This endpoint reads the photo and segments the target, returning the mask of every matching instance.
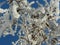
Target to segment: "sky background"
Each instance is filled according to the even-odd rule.
[[[9,35],[5,37],[2,36],[0,39],[0,45],[12,45],[11,42],[14,41],[18,40],[18,36],[17,35],[13,36],[11,35]],[[0,3],[4,1],[6,1],[6,3],[0,7],[4,9],[9,8],[9,5],[6,0],[0,0]],[[40,3],[44,5],[46,3],[42,0],[38,0]],[[31,6],[37,8],[38,7],[37,3],[36,3]],[[36,0],[28,0],[29,2],[34,1],[36,2]],[[47,45],[45,43],[41,45]],[[48,1],[49,3],[49,0]],[[60,24],[60,21],[59,22]]]

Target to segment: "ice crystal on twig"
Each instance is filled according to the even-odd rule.
[[[14,45],[42,45],[42,41],[43,43],[44,41],[48,44],[46,45],[57,45],[55,44],[60,43],[58,39],[56,38],[60,36],[60,26],[56,21],[60,18],[59,13],[59,0],[50,0],[49,4],[47,0],[43,0],[45,3],[44,7],[42,3],[41,5],[40,2],[36,1],[37,5],[38,3],[38,8],[33,8],[31,5],[35,3],[34,1],[30,2],[30,3],[26,0],[8,0],[9,6],[11,6],[7,9],[4,9],[0,8],[0,13],[3,13],[3,16],[0,17],[0,36],[3,36],[1,35],[5,36],[10,34],[14,36],[16,34],[18,26],[19,26],[20,29],[19,30],[17,34],[17,36],[20,38],[16,41],[11,43]],[[45,30],[46,32],[46,28],[49,33],[46,34]],[[11,20],[9,20],[9,19],[11,15]],[[15,29],[11,27],[15,26]],[[3,4],[6,2],[2,3]]]

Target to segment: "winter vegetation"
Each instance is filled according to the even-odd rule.
[[[60,44],[60,40],[57,38],[60,37],[60,23],[56,22],[60,19],[60,15],[58,14],[60,14],[59,5],[60,0],[50,0],[50,2],[46,1],[48,0],[43,0],[45,3],[45,5],[44,5],[39,2],[37,1],[39,0],[36,0],[36,2],[33,1],[29,3],[27,0],[7,0],[9,5],[9,8],[7,9],[0,8],[0,13],[0,15],[3,14],[3,16],[0,16],[0,38],[2,35],[4,37],[8,35],[10,35],[14,36],[15,34],[20,38],[16,41],[11,43],[13,44],[11,45],[42,45],[42,43],[46,42],[46,45],[55,45]],[[32,4],[37,3],[38,4],[38,8],[35,8],[30,5],[34,5]],[[1,4],[2,5],[6,2],[4,2],[0,4],[0,6],[1,8]]]

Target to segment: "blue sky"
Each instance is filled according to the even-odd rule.
[[[0,4],[1,3],[5,1],[7,2],[1,6],[1,8],[5,8],[3,9],[8,8],[9,8],[9,5],[6,0],[0,0]]]

